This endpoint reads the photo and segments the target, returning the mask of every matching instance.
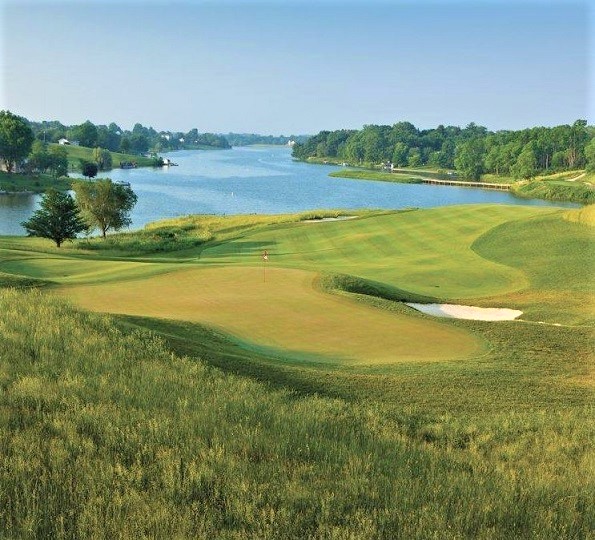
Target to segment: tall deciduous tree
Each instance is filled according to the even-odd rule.
[[[68,171],[68,153],[66,149],[62,146],[54,146],[49,150],[50,158],[50,168],[54,177],[66,176]]]
[[[85,230],[86,226],[80,215],[78,207],[72,197],[67,193],[63,193],[51,188],[46,193],[41,202],[39,210],[35,211],[31,218],[27,221],[22,223],[29,236],[34,236],[46,238],[53,240],[59,248],[64,240],[76,238],[77,234]]]
[[[104,170],[111,169],[112,165],[112,156],[109,150],[104,149],[97,146],[94,150],[93,155],[95,162],[100,170]]]
[[[34,134],[25,119],[13,114],[9,111],[0,111],[0,157],[3,161],[8,172],[13,170],[14,164],[22,160],[28,156],[31,150],[34,138]]]
[[[130,140],[126,137],[122,137],[120,145],[120,150],[122,153],[126,153],[130,152],[131,147]]]
[[[454,163],[457,170],[461,173],[464,178],[475,180],[479,180],[483,170],[484,144],[482,139],[470,139],[457,147]]]
[[[33,171],[44,172],[51,166],[51,157],[49,153],[47,144],[39,140],[34,140],[27,164],[28,171]]]
[[[92,182],[84,181],[75,182],[73,186],[76,196],[76,201],[82,212],[83,217],[90,228],[98,228],[104,238],[109,230],[116,231],[129,225],[131,221],[129,215],[137,200],[135,193],[128,187],[113,183],[109,178]]]
[[[98,135],[98,131],[96,126],[88,120],[75,128],[74,132],[76,137],[79,141],[80,145],[86,147],[94,147],[97,143]]]
[[[595,136],[585,147],[586,166],[589,171],[595,171]]]

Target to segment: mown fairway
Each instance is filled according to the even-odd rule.
[[[335,222],[287,224],[246,235],[202,251],[201,260],[206,262],[239,263],[245,264],[257,260],[261,250],[268,249],[273,264],[345,273],[381,282],[412,292],[440,298],[473,298],[525,288],[528,283],[523,272],[478,255],[471,247],[472,243],[491,228],[514,219],[529,219],[545,212],[541,209],[492,206],[447,207]]]
[[[593,306],[593,214],[590,208],[575,211],[514,207],[468,206],[399,213],[369,214],[349,221],[302,223],[288,217],[207,217],[173,220],[113,241],[69,245],[59,250],[40,239],[0,238],[0,286],[41,286],[41,292],[0,291],[0,537],[89,538],[99,529],[110,537],[216,538],[590,538],[595,530]],[[415,296],[524,310],[523,320],[498,323],[431,319],[393,301]],[[58,295],[94,311],[116,313],[111,317],[79,313],[63,305]],[[158,253],[149,245],[179,234]],[[265,284],[261,254],[266,248],[270,254]],[[118,256],[119,245],[138,254]]]

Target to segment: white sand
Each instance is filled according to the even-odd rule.
[[[429,304],[407,303],[405,304],[417,310],[430,315],[441,317],[475,320],[490,321],[498,321],[513,320],[522,315],[522,311],[505,308],[485,308],[469,306],[448,304]]]

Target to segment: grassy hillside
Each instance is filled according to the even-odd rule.
[[[590,184],[580,181],[554,180],[534,180],[526,182],[519,182],[512,185],[511,190],[515,195],[525,198],[537,198],[558,201],[568,201],[583,204],[591,204],[595,203],[595,188]]]
[[[482,206],[365,214],[354,220],[306,223],[293,216],[195,217],[152,225],[142,236],[178,227],[182,239],[204,238],[198,245],[180,244],[183,249],[130,257],[125,239],[105,250],[57,249],[41,239],[0,237],[0,286],[42,287],[42,292],[0,291],[0,537],[75,538],[94,536],[100,529],[106,537],[289,538],[588,538],[595,526],[592,516],[594,412],[592,211]],[[468,298],[469,303],[524,309],[523,321],[496,323],[431,319],[393,300],[418,296],[442,299]],[[63,304],[58,294],[94,310],[116,312],[112,317],[81,313]],[[261,250],[270,251],[265,284]]]
[[[62,145],[61,148],[65,148],[68,153],[69,168],[77,171],[80,167],[80,158],[94,163],[94,157],[93,155],[94,149],[80,146],[70,145]],[[120,161],[135,162],[141,167],[152,166],[153,162],[152,158],[130,154],[126,154],[114,152],[110,152],[112,156],[113,167],[119,167]],[[48,146],[60,146],[56,144],[51,144]]]
[[[1,411],[0,530],[8,537],[77,538],[101,535],[112,537],[257,537],[261,538],[346,537],[537,537],[542,538],[585,537],[593,525],[589,518],[591,481],[589,449],[593,434],[586,397],[577,392],[562,405],[513,409],[501,402],[500,413],[485,416],[462,412],[428,413],[424,404],[429,382],[438,377],[447,389],[462,382],[447,366],[424,370],[403,370],[401,391],[408,404],[400,407],[377,401],[360,402],[324,396],[301,396],[209,369],[200,361],[173,357],[158,340],[139,333],[123,334],[106,318],[79,314],[37,293],[0,292],[0,322],[6,339],[0,342],[2,377]],[[481,374],[465,392],[467,401],[480,391]],[[32,332],[41,314],[45,326]]]

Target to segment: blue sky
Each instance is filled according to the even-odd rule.
[[[136,121],[159,129],[272,133],[279,134],[315,133],[322,129],[358,128],[367,123],[388,124],[407,119],[423,129],[442,124],[465,125],[472,121],[494,129],[514,129],[536,125],[555,125],[586,117],[593,124],[595,116],[594,77],[593,6],[585,1],[455,2],[451,1],[311,0],[274,1],[206,0],[171,2],[130,0],[126,2],[0,0],[2,30],[0,107],[35,120],[57,119],[69,125],[89,119],[96,123],[115,122],[129,129]]]

